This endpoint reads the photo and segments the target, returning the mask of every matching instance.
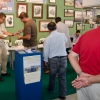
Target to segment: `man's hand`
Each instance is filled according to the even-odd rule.
[[[21,34],[19,33],[14,33],[14,36],[19,36]]]
[[[2,39],[4,39],[7,38],[2,35],[0,35],[1,40]]]
[[[90,76],[86,77],[80,77],[76,79],[73,81],[72,82],[72,86],[78,89],[84,87],[90,86],[91,84],[89,80],[89,77],[92,77]]]
[[[44,62],[46,67],[47,65],[48,67],[48,62]]]

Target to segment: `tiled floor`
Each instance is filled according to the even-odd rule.
[[[66,96],[66,99],[64,100],[77,100],[77,96],[76,93],[71,95]],[[53,99],[56,100],[60,100],[58,97],[57,99]]]

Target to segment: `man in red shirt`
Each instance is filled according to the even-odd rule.
[[[78,100],[99,100],[100,98],[100,80],[99,80],[100,78],[98,78],[100,73],[100,27],[97,28],[92,30],[91,30],[82,35],[79,40],[73,48],[72,52],[70,53],[68,57],[72,66],[78,75],[79,77],[79,79],[74,80],[72,83],[73,86],[77,88],[81,88],[77,90]],[[92,82],[91,82],[92,80],[91,79],[95,78],[96,76],[97,80],[95,80]],[[78,59],[79,57],[79,61]],[[86,86],[88,87],[85,87]]]

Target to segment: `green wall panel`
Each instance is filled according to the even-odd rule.
[[[49,3],[49,0],[47,0],[47,3],[43,4],[43,19],[36,19],[36,23],[38,31],[38,35],[37,39],[39,40],[40,38],[44,38],[48,36],[49,34],[49,32],[39,32],[39,21],[42,20],[50,20],[54,21],[54,19],[47,19],[47,7],[48,3],[50,5],[57,5],[57,16],[58,16],[62,18],[62,22],[64,22],[65,19],[74,20],[74,17],[64,17],[64,9],[73,9],[74,11],[77,10],[82,10],[80,9],[76,9],[73,7],[64,6],[64,0],[56,0],[56,3]],[[16,14],[17,8],[16,10],[17,3],[26,3],[28,2],[18,2],[15,0],[13,1],[15,1],[14,6],[15,4],[15,12],[13,13],[5,13],[8,14],[13,14],[14,16],[14,27],[10,28],[7,28],[7,32],[8,31],[13,33],[18,31],[18,30],[23,28],[23,23],[19,20],[21,19],[17,18]],[[32,18],[32,3],[28,3],[28,13],[29,17]],[[74,34],[76,31],[76,22],[74,22],[74,27],[73,28],[69,28],[70,30],[70,35]],[[90,25],[89,24],[85,24],[85,29],[82,34],[85,32],[90,29]],[[13,44],[16,38],[17,40],[17,37],[12,37],[12,38]]]

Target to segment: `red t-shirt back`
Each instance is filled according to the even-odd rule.
[[[79,54],[79,63],[81,67],[83,72],[85,72],[89,74],[95,75],[100,74],[100,27],[97,28],[92,30],[91,30],[82,35],[78,42],[77,42],[73,48],[73,51],[78,54]]]

